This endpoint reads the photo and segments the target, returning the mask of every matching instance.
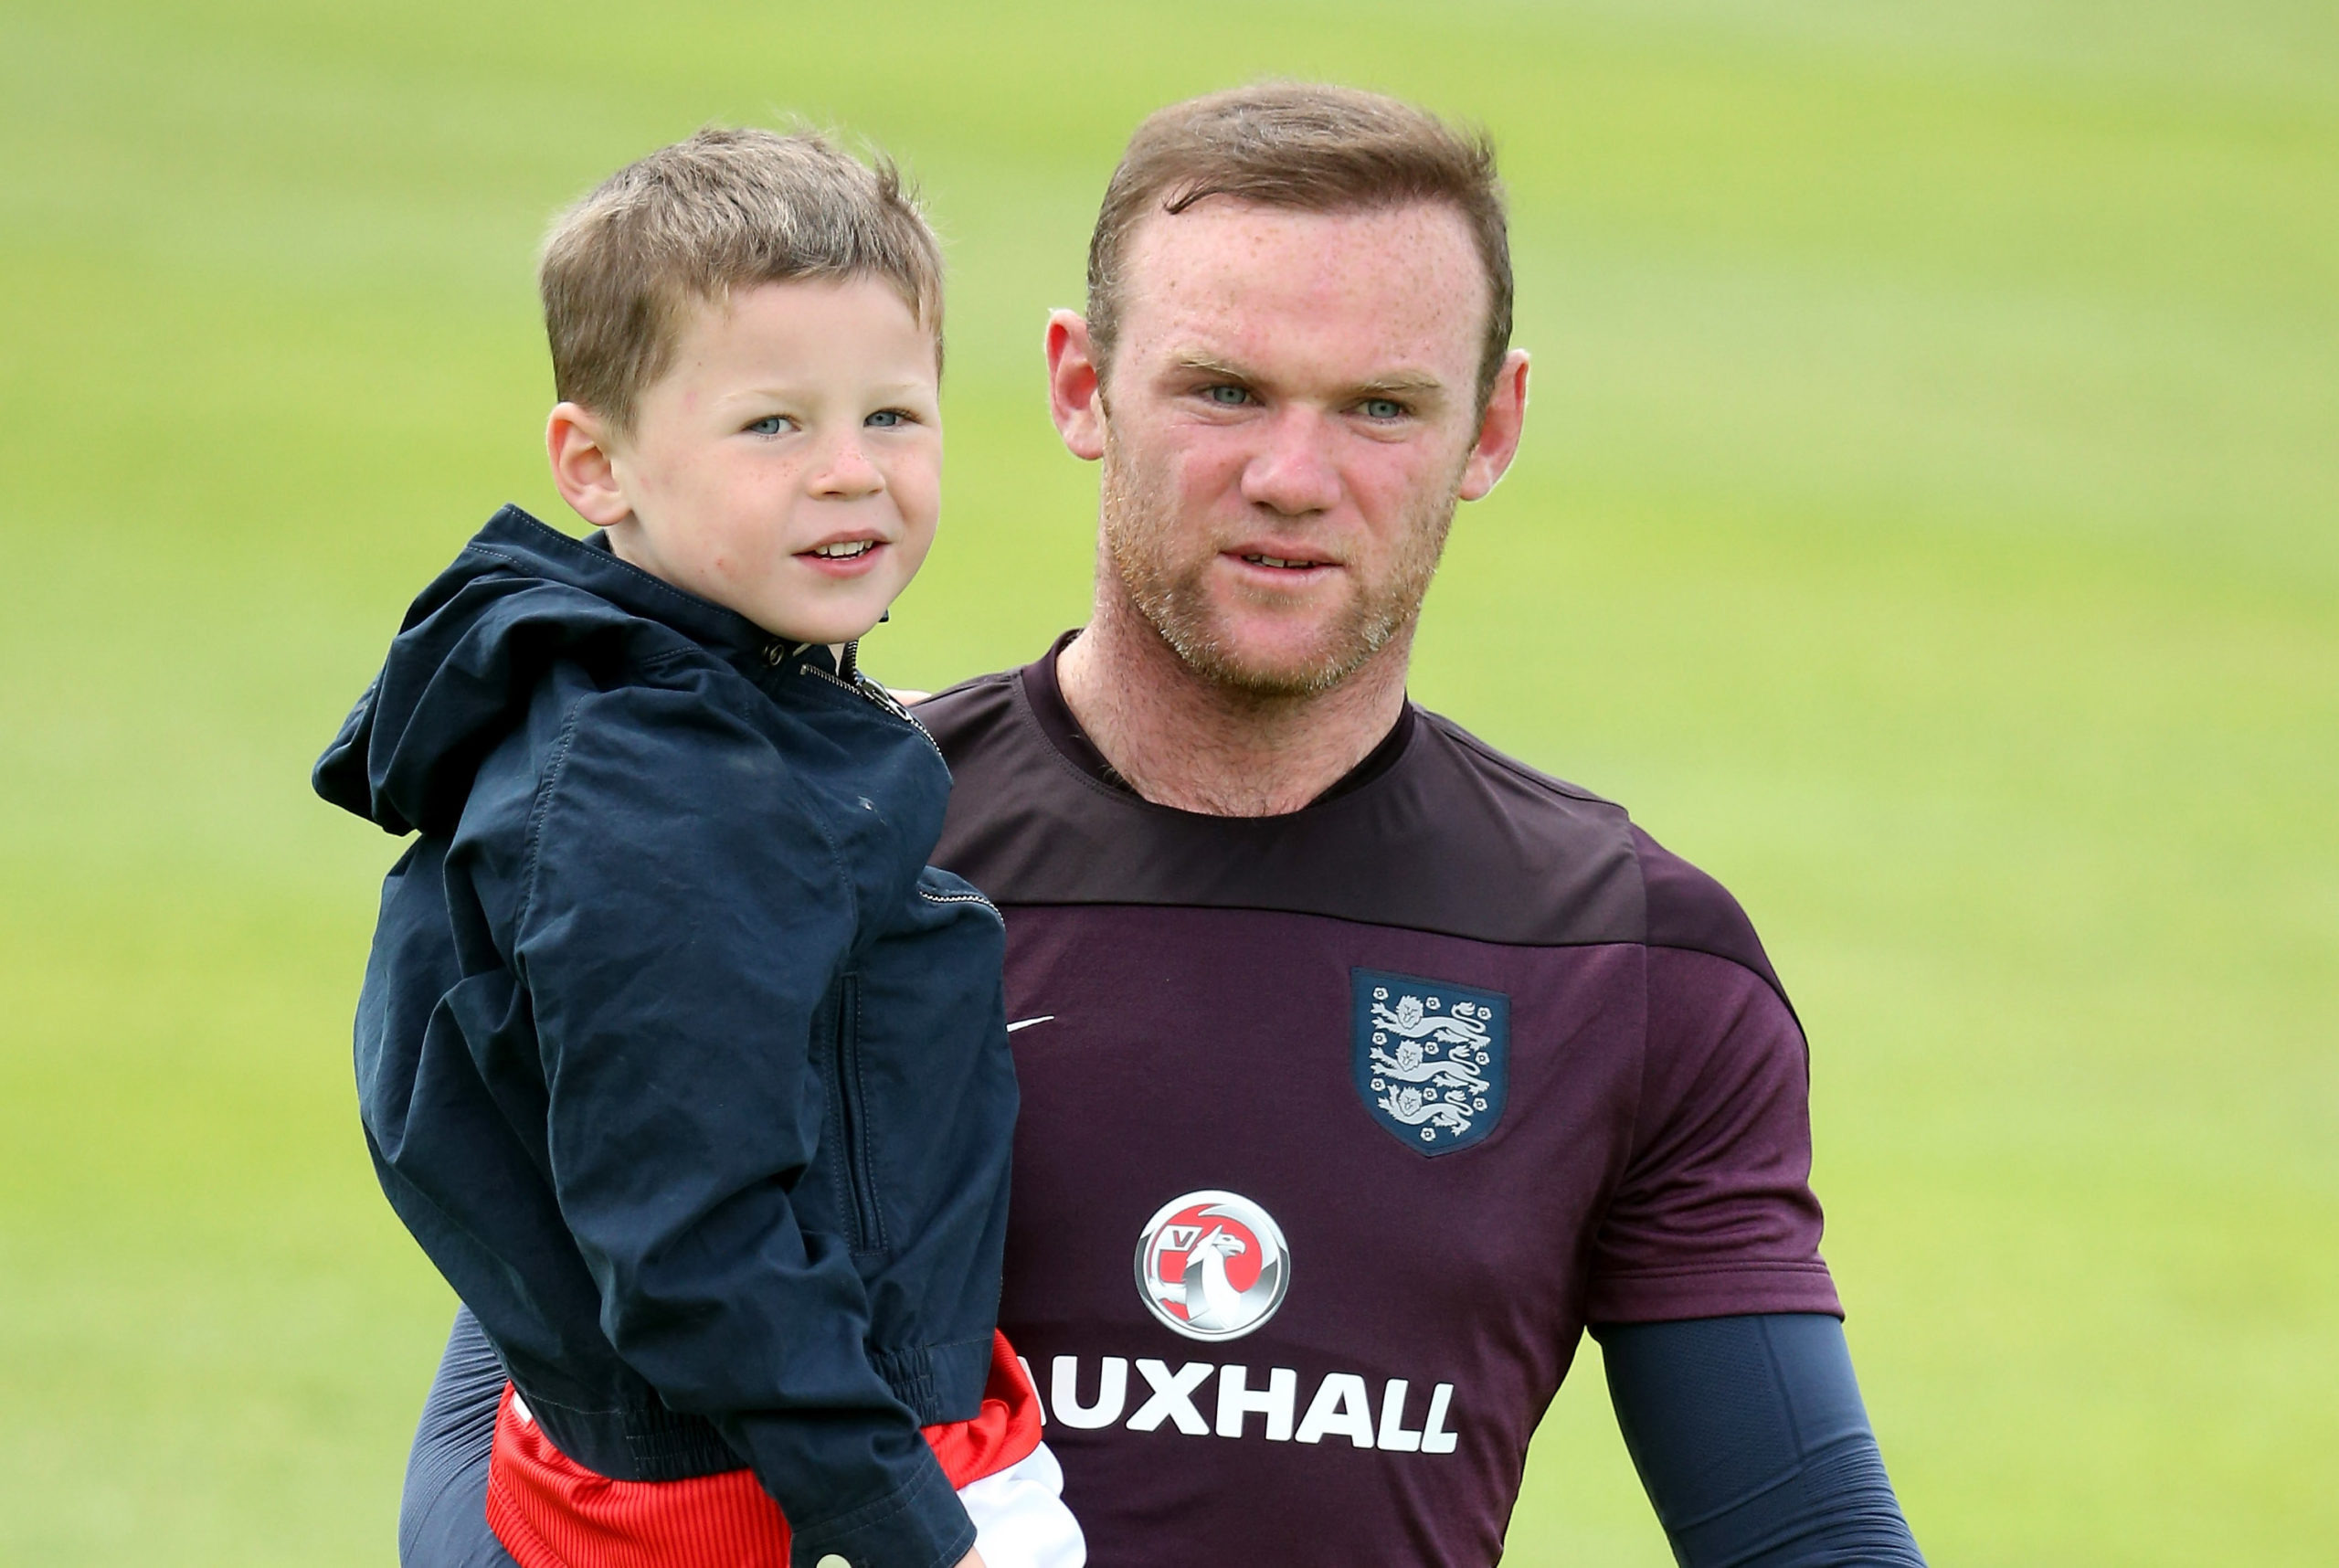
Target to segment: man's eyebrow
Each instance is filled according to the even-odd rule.
[[[1447,385],[1439,377],[1428,372],[1402,372],[1360,382],[1346,390],[1349,400],[1383,397],[1433,397],[1445,392]],[[1171,362],[1175,369],[1248,384],[1257,381],[1256,374],[1202,352],[1193,351],[1176,355]]]
[[[1436,376],[1426,373],[1404,373],[1364,382],[1351,390],[1358,398],[1397,395],[1413,396],[1433,395],[1445,391],[1445,383]]]
[[[1254,379],[1253,374],[1229,363],[1200,351],[1180,353],[1173,357],[1172,364],[1175,369],[1220,376],[1231,381],[1248,382]]]

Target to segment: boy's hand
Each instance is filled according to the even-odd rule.
[[[928,699],[933,694],[928,692],[902,688],[887,688],[888,694],[897,702],[905,706],[911,706]]]

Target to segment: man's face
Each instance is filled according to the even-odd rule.
[[[1266,695],[1326,691],[1410,630],[1442,550],[1455,503],[1491,489],[1510,448],[1488,459],[1476,396],[1488,291],[1466,221],[1443,203],[1322,215],[1217,199],[1144,221],[1128,245],[1119,334],[1099,397],[1104,567],[1118,577],[1131,601],[1191,668],[1218,684]]]
[[[880,280],[765,283],[695,311],[681,336],[672,368],[641,394],[630,430],[594,433],[603,488],[568,498],[588,520],[607,527],[617,554],[656,577],[734,610],[772,633],[803,641],[840,643],[866,632],[921,566],[938,516],[941,439],[935,341],[894,289]],[[560,471],[564,404],[553,419],[555,469]]]

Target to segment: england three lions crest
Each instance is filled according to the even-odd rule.
[[[1485,1139],[1501,1118],[1508,1087],[1508,1000],[1506,995],[1446,982],[1359,969],[1353,971],[1353,1057],[1356,1086],[1367,1107],[1384,1130],[1421,1154],[1433,1157],[1468,1147]]]

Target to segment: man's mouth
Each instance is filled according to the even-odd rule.
[[[1246,564],[1281,570],[1308,570],[1330,564],[1322,560],[1281,556],[1262,553],[1241,553],[1238,557]]]

